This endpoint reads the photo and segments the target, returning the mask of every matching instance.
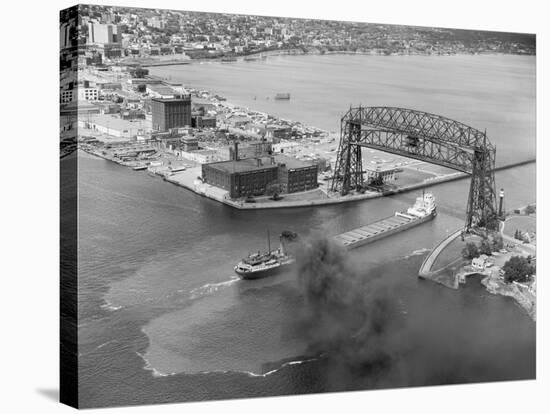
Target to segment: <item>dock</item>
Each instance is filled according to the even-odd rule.
[[[334,241],[340,245],[348,249],[352,249],[369,243],[399,232],[423,222],[432,217],[427,217],[421,218],[403,213],[396,213],[395,215],[387,218],[341,234],[334,236]]]

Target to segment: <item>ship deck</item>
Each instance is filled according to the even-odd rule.
[[[354,248],[379,238],[382,234],[396,230],[419,219],[414,217],[398,216],[396,215],[349,231],[338,235],[334,236],[334,240],[341,245],[348,248]]]

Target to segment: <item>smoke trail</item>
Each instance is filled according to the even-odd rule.
[[[365,271],[361,264],[352,260],[348,253],[321,236],[303,243],[297,255],[297,268],[299,287],[306,303],[299,322],[300,330],[306,339],[311,353],[326,355],[331,389],[357,389],[444,384],[529,378],[534,377],[535,353],[530,341],[531,327],[521,328],[521,335],[510,336],[509,326],[495,325],[494,321],[503,319],[480,316],[466,306],[460,314],[444,303],[449,297],[441,294],[440,287],[419,286],[422,295],[410,295],[405,316],[398,301],[399,281],[381,274]],[[520,365],[514,361],[514,351],[520,347],[534,355],[528,364]]]
[[[399,315],[397,303],[392,300],[381,278],[365,278],[349,259],[345,251],[325,238],[317,238],[304,245],[298,255],[298,270],[300,286],[304,295],[306,304],[302,322],[309,342],[311,352],[325,352],[350,369],[366,367],[372,370],[378,370],[390,366],[395,356],[389,338],[399,331]]]

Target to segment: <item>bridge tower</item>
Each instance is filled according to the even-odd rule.
[[[471,175],[471,180],[466,211],[465,232],[479,228],[494,229],[498,228],[498,219],[494,173],[496,149],[488,140],[485,133],[456,121],[441,116],[408,109],[389,107],[359,107],[348,110],[341,120],[341,137],[330,190],[344,195],[364,184],[364,175],[362,160],[362,146],[448,167]]]
[[[496,196],[496,190],[494,178],[495,156],[495,150],[488,149],[485,145],[483,147],[474,149],[474,152],[471,179],[466,214],[466,220],[465,229],[468,230],[474,227],[478,227],[496,230],[498,227],[498,220]]]

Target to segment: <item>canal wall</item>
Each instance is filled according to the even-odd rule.
[[[463,258],[459,258],[440,269],[433,269],[434,264],[439,256],[445,249],[452,242],[461,235],[463,229],[461,228],[453,233],[449,236],[441,241],[428,255],[424,260],[419,271],[419,277],[423,279],[428,279],[454,289],[458,289],[459,285],[459,279],[453,276],[448,275],[445,271],[447,268]]]

